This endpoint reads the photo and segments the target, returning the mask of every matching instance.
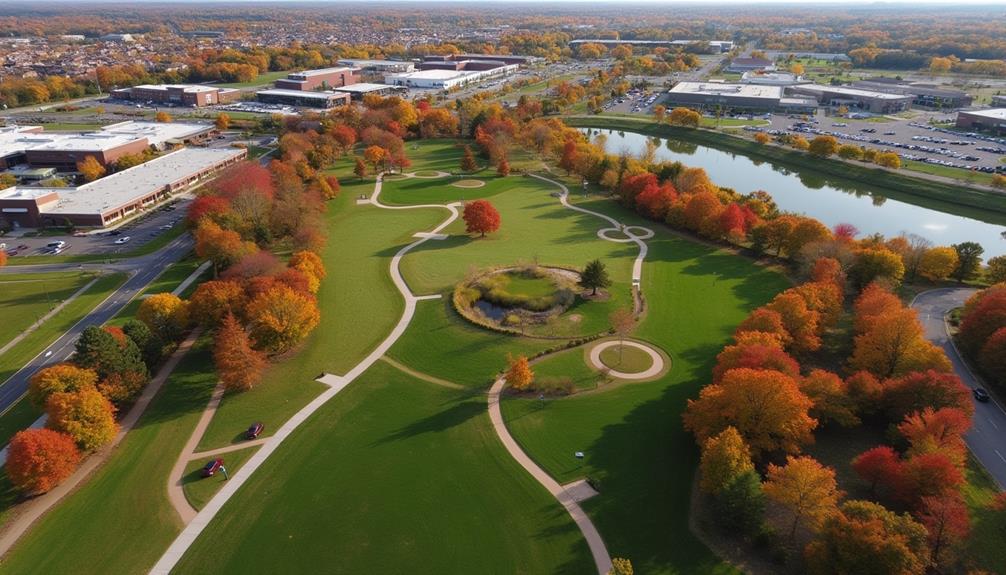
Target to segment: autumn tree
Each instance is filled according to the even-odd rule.
[[[874,163],[880,166],[898,170],[901,166],[901,160],[898,154],[894,152],[882,152],[875,154]]]
[[[851,427],[859,424],[860,420],[856,413],[856,406],[849,394],[846,382],[834,373],[819,369],[814,369],[807,375],[800,379],[800,387],[804,394],[812,400],[813,404],[810,415],[821,422],[833,422],[845,427]]]
[[[838,489],[834,470],[821,464],[811,457],[806,456],[794,457],[789,455],[785,466],[777,466],[770,463],[767,469],[767,479],[763,487],[768,498],[780,505],[791,519],[789,526],[789,535],[791,540],[795,538],[799,527],[803,525],[815,530],[829,517],[836,513],[838,503],[843,493]]]
[[[303,250],[294,253],[288,262],[288,268],[299,270],[311,278],[312,282],[320,284],[321,280],[325,278],[327,274],[324,264],[318,254],[311,251]],[[311,291],[316,293],[317,287],[315,286]]]
[[[312,296],[298,293],[284,285],[274,285],[253,298],[246,307],[246,315],[248,319],[248,328],[252,336],[256,348],[275,354],[290,350],[313,330],[321,320],[316,301]]]
[[[918,518],[927,529],[932,563],[938,568],[945,563],[947,556],[958,550],[965,541],[970,531],[970,519],[968,509],[959,493],[950,493],[935,497],[922,497]]]
[[[700,467],[700,486],[704,492],[715,495],[724,491],[727,486],[747,471],[753,471],[754,467],[749,448],[740,434],[734,427],[728,426],[718,434],[710,437],[703,443]]]
[[[497,165],[497,175],[501,177],[505,177],[509,175],[511,170],[510,165],[506,157],[501,157]]]
[[[818,136],[811,140],[809,144],[808,153],[819,158],[826,158],[836,153],[839,147],[837,139],[835,137],[827,135]]]
[[[628,559],[615,557],[616,558],[612,558],[612,568],[608,571],[607,575],[634,575],[634,570],[632,564]]]
[[[869,494],[874,495],[879,487],[891,490],[895,489],[900,485],[903,475],[903,467],[899,456],[890,446],[877,446],[862,453],[852,460],[852,466],[854,470],[864,482],[868,483],[870,487]]]
[[[881,379],[900,376],[915,371],[933,369],[945,372],[950,370],[950,363],[941,349],[925,339],[923,329],[914,310],[903,308],[891,311],[875,319],[872,327],[866,332],[856,336],[854,340],[854,351],[849,363],[853,369],[869,371]]]
[[[223,131],[226,130],[230,127],[231,119],[229,115],[224,112],[220,112],[216,117],[214,124],[217,130]]]
[[[39,408],[44,408],[48,397],[54,393],[63,392],[74,392],[84,388],[97,386],[98,375],[94,370],[82,368],[69,363],[61,363],[42,368],[32,376],[29,382],[28,396],[33,405]]]
[[[567,139],[563,144],[558,164],[565,171],[567,176],[576,170],[577,164],[579,157],[578,149],[576,143],[573,139]]]
[[[590,289],[592,295],[596,295],[599,288],[602,289],[609,287],[611,283],[605,264],[597,258],[587,263],[580,275],[579,285],[586,289]]]
[[[214,328],[219,324],[223,317],[229,313],[241,316],[247,303],[245,293],[241,285],[237,281],[217,280],[200,283],[189,302],[189,312],[192,319],[204,327]]]
[[[158,111],[155,115],[155,121],[159,123],[169,123],[173,121],[173,118],[167,112],[162,110],[163,111]]]
[[[775,311],[762,307],[754,310],[735,330],[735,338],[743,333],[756,332],[771,334],[779,343],[783,347],[789,346],[792,342],[792,337],[783,324],[782,315]]]
[[[717,357],[717,362],[712,373],[712,383],[719,383],[726,372],[738,368],[746,368],[777,371],[792,378],[798,378],[800,374],[800,365],[778,345],[777,339],[776,344],[756,343],[742,343],[724,348]],[[746,332],[750,333],[766,333],[764,332]]]
[[[698,112],[684,107],[675,107],[670,113],[668,117],[668,121],[671,125],[684,127],[697,128],[701,122],[701,116]]]
[[[239,323],[232,313],[228,312],[223,318],[215,337],[215,345],[213,355],[218,375],[225,388],[229,390],[248,390],[261,380],[263,370],[266,364],[263,354],[253,349],[248,334]]]
[[[684,416],[685,426],[696,435],[699,444],[730,426],[735,427],[756,455],[766,451],[782,450],[792,453],[798,452],[801,446],[813,441],[812,432],[818,422],[809,416],[809,411],[813,404],[801,391],[793,378],[775,371],[738,368],[726,372],[719,383],[703,387],[698,400],[689,400]]]
[[[978,355],[983,348],[996,332],[1006,326],[1006,286],[994,286],[985,290],[979,291],[966,302],[959,333],[959,340],[965,350],[974,355]]]
[[[81,173],[85,181],[90,182],[101,178],[106,172],[106,168],[92,155],[88,155],[83,159],[78,161],[76,165],[77,171]]]
[[[476,171],[478,167],[474,154],[470,146],[465,145],[460,163],[460,168],[463,173],[471,173]]]
[[[955,374],[930,369],[923,371],[914,371],[897,378],[885,381],[883,401],[892,419],[897,421],[914,412],[921,412],[927,408],[938,410],[945,407],[959,409],[969,416],[974,412],[969,390]]]
[[[781,316],[782,323],[791,339],[787,347],[798,353],[815,351],[821,347],[821,341],[818,332],[818,327],[820,316],[818,312],[809,309],[804,299],[798,294],[789,290],[779,294],[768,304],[764,306],[768,310],[777,312]]]
[[[466,203],[463,212],[463,218],[466,223],[466,233],[479,233],[481,237],[485,237],[486,233],[494,232],[499,229],[501,221],[500,214],[490,202],[486,200],[477,200],[472,202]]]
[[[362,180],[367,174],[367,167],[362,158],[356,156],[355,163],[353,173]]]
[[[763,132],[757,132],[754,136],[754,140],[758,143],[764,145],[768,143],[771,139],[769,135]]]
[[[172,293],[160,293],[149,296],[142,301],[137,311],[137,319],[143,322],[164,341],[175,341],[189,325],[189,312],[188,303]]]
[[[208,219],[203,219],[199,223],[194,233],[195,241],[195,251],[199,257],[209,259],[214,265],[214,276],[218,275],[219,271],[225,269],[238,261],[247,254],[255,252],[258,248],[254,243],[243,241],[240,235],[234,231],[224,229],[214,222]]]
[[[92,451],[112,441],[118,430],[118,425],[115,420],[115,407],[96,388],[86,388],[73,392],[61,392],[52,394],[47,400],[46,411],[49,417],[48,427],[66,433],[71,436],[78,446],[85,451]]]
[[[909,443],[908,456],[935,451],[940,451],[949,455],[962,465],[966,458],[966,447],[962,436],[971,428],[971,418],[969,414],[957,408],[945,407],[937,409],[927,407],[920,411],[909,413],[897,427],[898,431]]]
[[[958,268],[958,258],[957,251],[950,247],[935,247],[925,251],[920,262],[918,272],[923,277],[932,281],[943,280],[949,277]]]
[[[29,429],[18,432],[9,442],[5,467],[6,475],[17,490],[26,495],[34,495],[48,492],[73,474],[79,464],[81,456],[71,436],[49,429]]]
[[[387,150],[377,145],[371,145],[364,150],[364,157],[372,166],[375,173],[379,171],[379,167],[382,162],[385,161],[388,155]]]
[[[851,574],[862,575],[923,575],[928,565],[927,536],[926,528],[906,514],[896,514],[875,503],[857,500],[844,502],[838,513],[832,514],[824,523],[817,536],[805,549],[808,571],[812,575]]]
[[[902,259],[895,253],[885,248],[863,248],[855,252],[855,260],[849,271],[849,277],[857,287],[861,288],[877,280],[881,280],[893,285],[899,284],[904,276],[905,268]]]
[[[516,357],[508,356],[508,362],[509,366],[505,376],[508,384],[514,389],[520,391],[529,389],[534,379],[534,375],[526,356],[522,355]]]
[[[903,466],[904,472],[900,487],[899,499],[914,509],[918,509],[925,497],[941,497],[957,491],[964,482],[965,478],[961,467],[956,463],[951,455],[938,451],[915,455],[905,461]]]

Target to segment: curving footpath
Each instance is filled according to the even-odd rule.
[[[387,206],[380,203],[378,199],[382,186],[383,176],[379,175],[369,202],[381,208],[394,209],[441,208],[450,211],[448,218],[430,232],[417,234],[418,239],[400,249],[393,257],[389,265],[392,281],[405,300],[403,314],[389,335],[363,360],[343,376],[328,374],[318,379],[330,387],[284,423],[273,436],[264,441],[261,448],[239,469],[216,495],[189,522],[150,571],[151,574],[168,574],[223,506],[284,441],[315,412],[379,360],[404,333],[414,316],[417,302],[422,300],[440,298],[439,294],[428,296],[415,296],[410,290],[399,270],[400,261],[405,254],[419,245],[432,239],[444,239],[448,236],[439,233],[459,217],[458,204],[410,206]]]
[[[589,351],[589,358],[591,366],[598,370],[606,370],[609,375],[618,379],[631,380],[641,380],[655,377],[664,370],[665,364],[663,357],[649,345],[631,340],[609,340],[596,345]],[[651,359],[651,366],[644,371],[633,373],[623,372],[611,369],[602,362],[600,356],[605,349],[619,345],[637,348],[648,354]]]

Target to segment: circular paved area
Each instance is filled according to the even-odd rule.
[[[651,229],[639,226],[626,226],[620,229],[618,228],[605,228],[598,230],[597,234],[599,238],[610,241],[622,243],[627,243],[652,238],[655,234]],[[619,234],[625,237],[613,237],[614,234]]]
[[[662,355],[654,348],[646,344],[631,340],[608,340],[595,345],[589,352],[589,362],[591,367],[598,370],[607,370],[609,375],[618,379],[633,380],[640,380],[653,378],[665,370],[665,361]],[[627,373],[611,369],[601,362],[600,355],[606,349],[620,345],[641,349],[650,356],[652,362],[650,367],[643,371],[634,373]]]
[[[405,174],[406,176],[411,177],[422,179],[434,179],[448,176],[451,175],[447,172],[437,171],[421,171],[413,172]]]
[[[484,181],[480,180],[472,179],[464,179],[452,183],[449,185],[456,187],[470,189],[478,188],[482,187],[486,185]]]

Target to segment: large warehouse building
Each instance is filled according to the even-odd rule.
[[[518,70],[519,66],[515,64],[504,65],[484,70],[427,69],[409,73],[387,74],[384,78],[386,84],[411,88],[448,90],[465,86],[487,80],[504,77],[513,74]]]
[[[951,110],[971,106],[973,98],[964,91],[941,88],[931,85],[907,83],[893,78],[878,77],[852,83],[853,88],[896,94],[913,96],[912,104],[916,107],[943,110]]]
[[[960,128],[971,130],[989,131],[998,134],[1002,134],[1006,133],[1006,108],[995,108],[994,109],[963,111],[958,112],[956,126]]]
[[[236,101],[240,96],[240,90],[198,85],[141,85],[137,86],[112,90],[111,95],[116,98],[138,101],[149,101],[160,103],[199,107]]]
[[[142,152],[148,148],[163,150],[172,145],[200,142],[214,129],[213,125],[181,123],[133,122],[129,121],[107,126],[95,132],[75,134],[44,132],[38,126],[6,129],[0,132],[0,169],[26,163],[32,167],[52,167],[73,171],[77,162],[91,155],[103,165],[110,165],[123,156]]]
[[[53,188],[16,186],[0,191],[0,223],[17,227],[39,227],[45,225],[63,225],[68,221],[77,226],[102,227],[119,220],[184,190],[190,189],[221,169],[241,161],[248,155],[245,149],[184,148],[142,164],[77,187],[65,188]]]
[[[788,93],[815,98],[820,105],[835,107],[843,106],[876,114],[887,114],[900,112],[910,109],[914,98],[911,94],[905,95],[853,88],[842,86],[827,86],[815,84],[804,84],[788,88]]]
[[[364,72],[381,73],[411,72],[415,70],[415,64],[410,61],[388,60],[343,59],[337,61],[341,65],[354,68],[358,68]]]
[[[349,104],[352,96],[347,92],[327,91],[304,91],[275,88],[256,92],[257,101],[264,103],[286,105],[300,107],[309,107],[326,109]]]
[[[725,112],[732,110],[745,111],[787,111],[800,112],[816,109],[816,102],[812,99],[796,97],[785,97],[783,86],[751,84],[740,84],[709,82],[680,82],[667,93],[666,103],[697,108],[718,108]]]
[[[330,90],[356,83],[360,81],[359,68],[343,66],[323,69],[310,70],[288,74],[285,79],[276,80],[274,84],[277,89],[305,91]]]

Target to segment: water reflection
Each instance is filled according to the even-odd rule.
[[[771,194],[781,210],[805,214],[816,218],[830,226],[845,222],[853,223],[865,235],[876,233],[892,236],[902,233],[913,233],[923,236],[940,245],[977,240],[985,249],[984,259],[1006,253],[1006,238],[1002,238],[1003,226],[992,224],[970,217],[951,214],[901,201],[899,195],[886,196],[879,190],[851,180],[844,180],[809,170],[794,170],[692,143],[658,138],[654,154],[658,161],[680,161],[688,166],[703,167],[717,185],[732,188],[741,193],[764,189]],[[627,152],[637,157],[645,153],[653,138],[630,132],[584,129],[590,135],[605,134],[605,145],[609,153]],[[982,218],[980,211],[963,208],[961,213],[973,213]]]

